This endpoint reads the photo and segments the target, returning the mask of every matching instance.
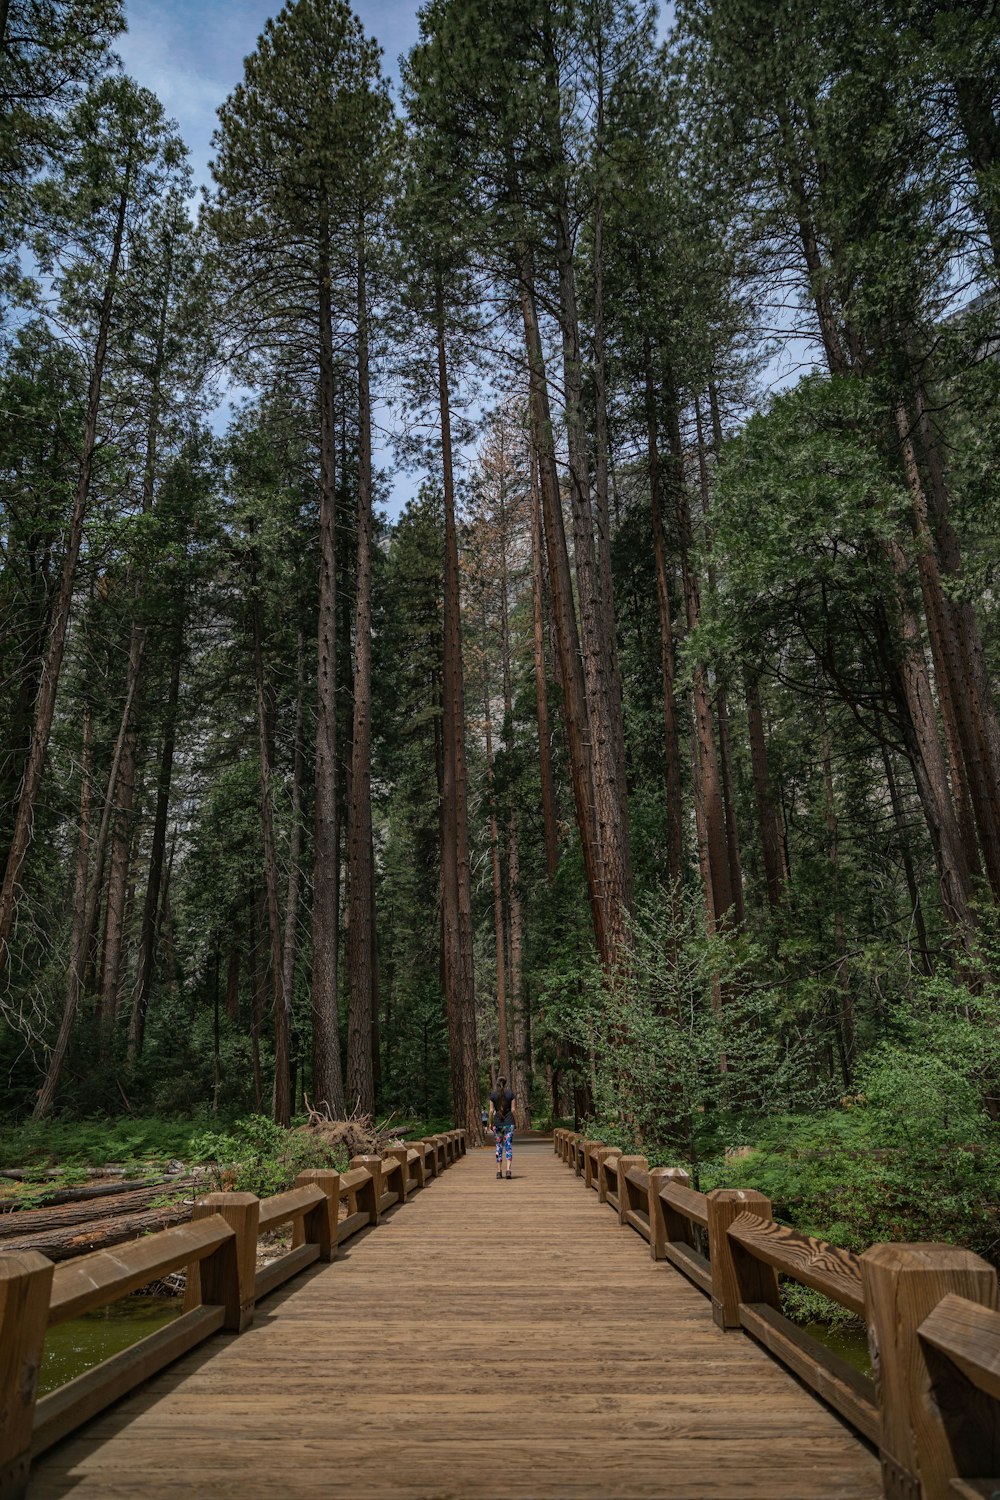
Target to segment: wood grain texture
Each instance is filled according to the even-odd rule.
[[[849,1251],[768,1220],[746,1215],[735,1220],[728,1228],[728,1234],[753,1256],[780,1272],[829,1297],[863,1318],[865,1310],[859,1257]]]
[[[949,1293],[942,1299],[918,1328],[919,1337],[949,1359],[973,1385],[1000,1403],[1000,1312]]]
[[[472,1151],[380,1223],[343,1246],[337,1262],[310,1270],[259,1308],[253,1328],[238,1338],[217,1335],[43,1457],[33,1475],[28,1500],[199,1497],[385,1500],[752,1500],[878,1500],[880,1486],[877,1460],[842,1423],[749,1338],[716,1329],[706,1300],[668,1265],[651,1261],[642,1240],[590,1195],[548,1144],[515,1144],[513,1181],[496,1181],[492,1150]]]

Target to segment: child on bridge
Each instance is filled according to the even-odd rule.
[[[511,1180],[513,1139],[515,1124],[513,1109],[515,1094],[506,1087],[507,1080],[503,1074],[497,1077],[496,1089],[490,1094],[489,1111],[489,1122],[496,1139],[497,1180],[503,1179],[502,1160],[506,1159],[506,1179]]]

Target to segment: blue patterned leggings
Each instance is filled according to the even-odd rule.
[[[495,1126],[494,1131],[496,1142],[496,1159],[498,1168],[504,1155],[508,1164],[512,1161],[512,1157],[514,1126],[512,1124],[507,1126]]]

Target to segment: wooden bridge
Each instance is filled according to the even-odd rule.
[[[948,1247],[876,1247],[860,1259],[773,1224],[767,1200],[752,1192],[694,1193],[683,1176],[566,1132],[516,1151],[514,1181],[496,1181],[489,1152],[467,1153],[460,1131],[396,1149],[388,1159],[357,1158],[347,1174],[306,1173],[294,1190],[260,1202],[248,1194],[210,1194],[191,1223],[54,1268],[41,1255],[0,1256],[0,1496],[9,1497],[345,1497],[349,1500],[480,1500],[503,1497],[829,1500],[946,1500],[1000,1495],[1000,1362],[996,1273],[974,1255]],[[35,1386],[46,1326],[113,1300],[180,1265],[190,1268],[185,1310],[175,1323],[36,1402]],[[776,1270],[829,1294],[866,1316],[878,1360],[877,1387],[781,1317]],[[265,1270],[254,1269],[258,1233],[281,1224],[293,1225],[292,1249]]]

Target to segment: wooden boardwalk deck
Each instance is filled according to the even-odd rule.
[[[336,1265],[310,1270],[257,1308],[254,1328],[240,1337],[219,1334],[38,1460],[28,1500],[62,1497],[225,1497],[306,1500],[641,1500],[739,1500],[875,1500],[881,1493],[877,1460],[851,1432],[745,1335],[716,1329],[707,1300],[669,1266],[651,1262],[646,1246],[553,1156],[550,1144],[531,1144],[517,1150],[514,1181],[497,1183],[489,1152],[472,1152],[378,1227],[347,1242]]]

